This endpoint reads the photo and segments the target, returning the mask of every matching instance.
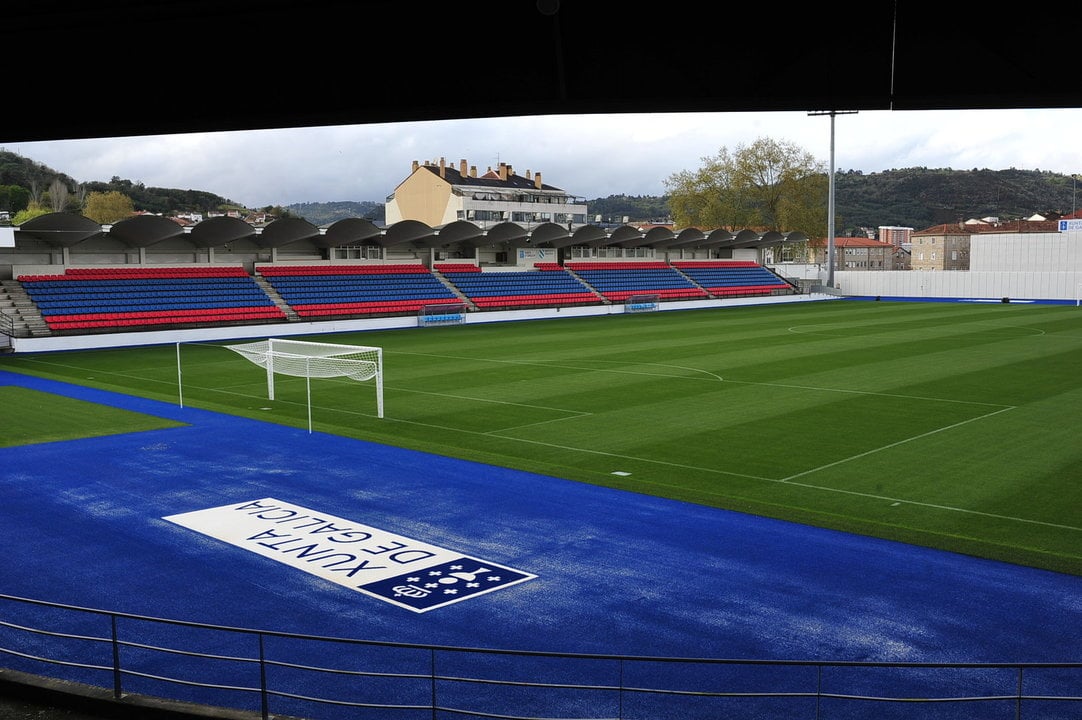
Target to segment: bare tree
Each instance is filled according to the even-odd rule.
[[[64,210],[67,206],[69,194],[69,188],[57,177],[52,182],[49,188],[49,198],[51,207],[54,212],[59,212]]]

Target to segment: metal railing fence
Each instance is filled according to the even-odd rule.
[[[929,711],[920,717],[978,718],[982,720],[1064,720],[1082,717],[1082,662],[1044,663],[938,663],[681,658],[542,652],[414,644],[309,635],[198,623],[96,609],[0,594],[0,653],[9,669],[110,690],[115,700],[136,696],[252,712],[264,718],[291,716],[326,719],[367,717],[417,719],[464,717],[521,720],[559,718],[640,720],[679,717],[684,719],[738,717],[832,720],[911,718],[916,704]]]

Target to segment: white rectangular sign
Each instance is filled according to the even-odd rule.
[[[538,576],[341,518],[270,498],[265,498],[163,517],[167,521],[288,565],[332,582],[417,612],[423,612],[514,585]]]

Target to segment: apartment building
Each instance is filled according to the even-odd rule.
[[[541,172],[518,175],[510,164],[500,163],[496,169],[489,167],[482,175],[463,158],[456,166],[441,158],[437,161],[413,162],[411,173],[385,201],[387,226],[405,220],[420,221],[431,227],[441,227],[457,221],[467,221],[485,229],[504,222],[511,222],[528,229],[546,223],[552,223],[569,229],[586,224],[587,207],[583,198],[576,198],[560,188],[543,183]]]
[[[883,271],[901,269],[898,265],[899,249],[889,243],[863,237],[837,237],[835,241],[835,270],[854,270]],[[809,262],[826,267],[828,251],[825,240],[816,240],[808,242]]]
[[[912,271],[969,270],[971,226],[963,224],[941,224],[913,233],[911,237],[911,249],[910,262]]]
[[[915,228],[902,226],[879,226],[877,230],[877,239],[890,244],[897,248],[908,247]]]

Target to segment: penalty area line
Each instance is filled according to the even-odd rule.
[[[975,515],[1016,522],[1073,531],[1082,531],[1082,528],[1066,525],[944,505],[837,488],[832,488],[809,483],[793,482],[798,478],[869,456],[873,454],[921,439],[1014,409],[1016,406],[1008,406],[995,411],[907,438],[783,478],[776,480],[776,482],[812,489],[856,496],[879,500],[888,500],[896,505],[904,504],[960,513]]]

